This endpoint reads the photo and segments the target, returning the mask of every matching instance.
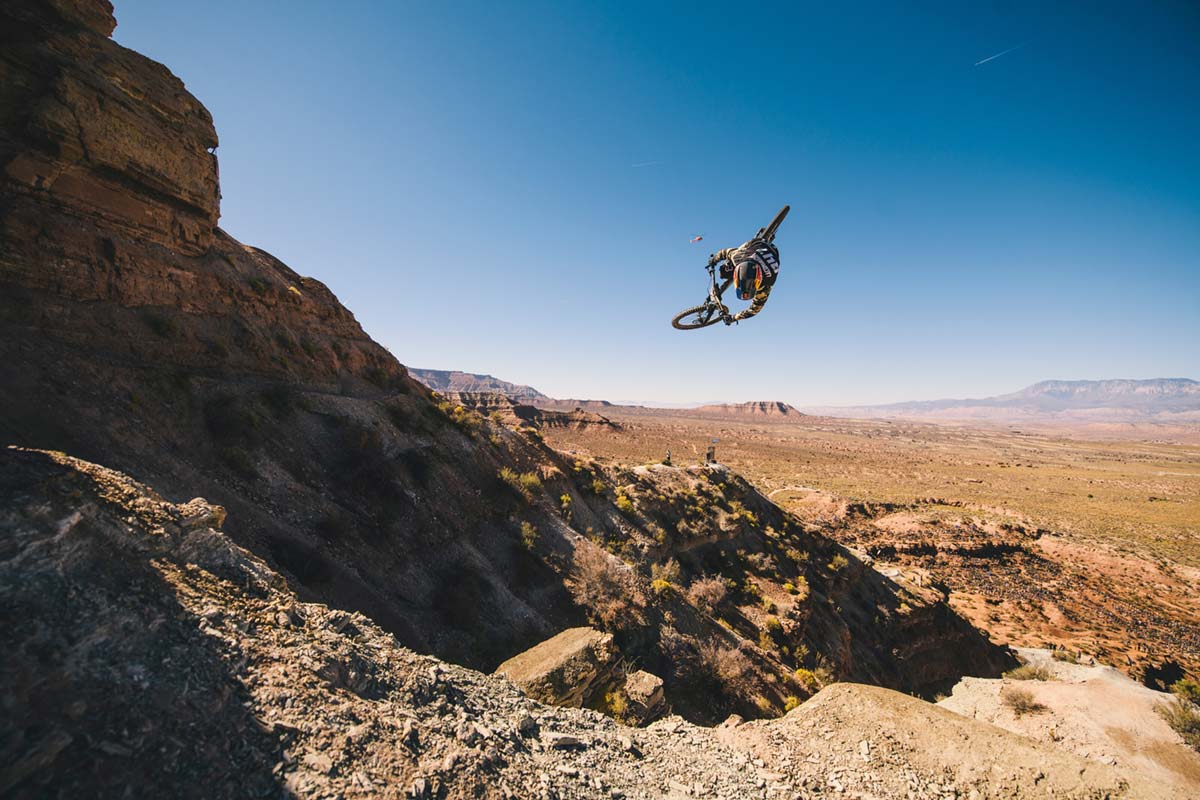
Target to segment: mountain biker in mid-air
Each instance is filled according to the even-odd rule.
[[[780,265],[779,251],[772,241],[755,237],[736,248],[725,248],[710,256],[710,265],[720,264],[720,276],[725,283],[733,282],[739,300],[752,300],[751,306],[724,320],[726,325],[751,317],[759,313],[765,305],[778,276]]]

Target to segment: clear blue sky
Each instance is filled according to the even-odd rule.
[[[340,3],[117,0],[116,40],[168,65],[212,112],[219,132],[224,229],[328,284],[375,338],[408,365],[490,373],[558,396],[665,401],[780,399],[797,405],[866,403],[996,394],[1047,378],[1200,377],[1200,8],[1195,4],[858,4],[359,2]],[[679,333],[668,326],[673,313],[704,298],[708,252],[744,240],[786,202],[793,211],[779,234],[783,272],[764,314],[740,326]]]

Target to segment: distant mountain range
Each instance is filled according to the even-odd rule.
[[[871,406],[805,408],[806,412],[841,417],[874,418],[888,417],[954,420],[1095,422],[1100,423],[1146,422],[1169,423],[1200,423],[1200,382],[1184,378],[1163,378],[1147,380],[1113,380],[1043,381],[1013,393],[978,399],[954,399],[908,402]]]

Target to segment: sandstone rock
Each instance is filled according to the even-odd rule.
[[[667,709],[663,691],[663,682],[660,678],[641,669],[627,675],[623,688],[627,703],[626,716],[637,724],[644,724],[665,713]]]
[[[494,673],[506,677],[530,696],[543,702],[570,707],[579,707],[588,699],[592,690],[605,682],[615,667],[616,654],[611,636],[591,628],[582,627],[568,629],[501,664]]]

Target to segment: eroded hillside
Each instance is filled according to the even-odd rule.
[[[0,453],[0,603],[3,608],[0,743],[5,755],[0,794],[13,798],[131,796],[237,798],[252,796],[426,798],[650,798],[703,796],[729,798],[852,796],[1069,797],[1183,797],[1172,788],[1109,765],[1089,761],[887,690],[851,684],[832,686],[782,720],[744,724],[735,718],[716,729],[697,728],[674,717],[643,729],[626,728],[591,710],[547,707],[531,701],[507,682],[412,653],[364,616],[300,601],[267,563],[234,544],[221,532],[225,511],[199,498],[176,505],[119,473],[58,454],[3,449]]]

